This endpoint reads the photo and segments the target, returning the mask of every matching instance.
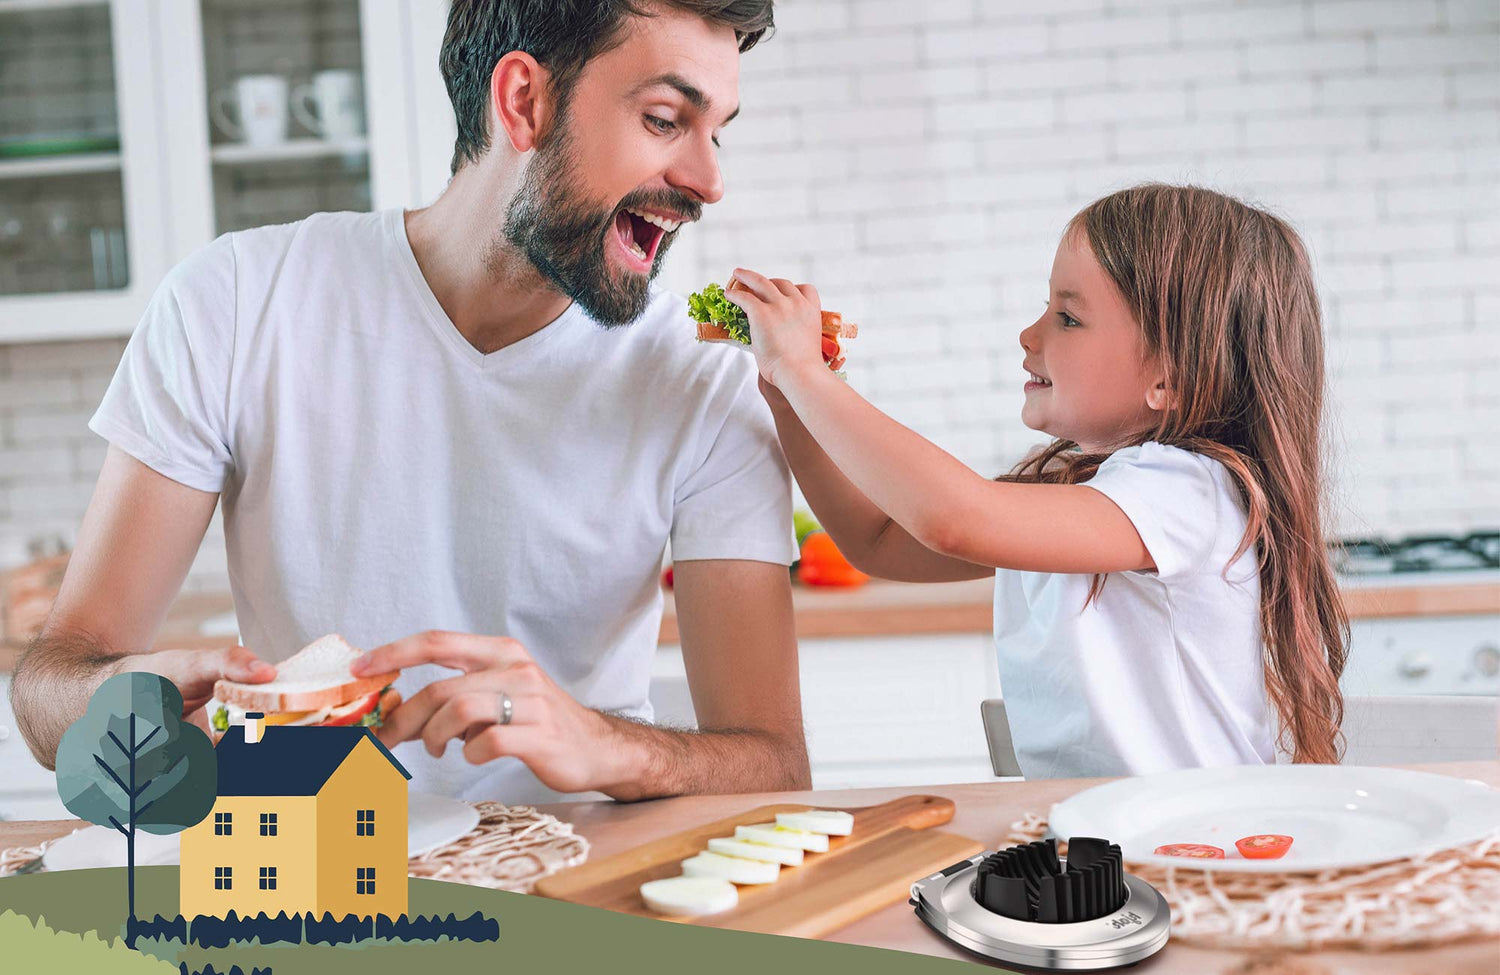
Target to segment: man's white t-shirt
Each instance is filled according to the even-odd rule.
[[[1178,768],[1275,762],[1276,721],[1265,690],[1259,610],[1259,582],[1254,547],[1232,560],[1247,525],[1244,504],[1229,470],[1211,458],[1153,441],[1113,453],[1086,484],[1110,498],[1130,518],[1157,566],[1156,570],[1109,573],[1100,596],[1084,608],[1093,575],[999,570],[995,581],[995,635],[1002,693],[1019,764],[1027,779],[1133,775]]]
[[[367,649],[430,628],[516,638],[564,689],[588,706],[649,720],[648,688],[662,607],[658,575],[668,539],[675,560],[736,559],[788,564],[794,559],[789,474],[749,355],[728,346],[696,343],[682,298],[657,289],[645,314],[630,326],[603,329],[575,305],[537,333],[486,356],[464,341],[431,292],[410,249],[402,211],[318,214],[297,223],[227,234],[178,265],[159,287],[90,426],[108,441],[176,482],[222,495],[230,580],[243,643],[273,664],[329,631]],[[456,743],[434,761],[417,741],[395,749],[419,790],[474,799],[538,801],[554,797],[514,758],[471,766]],[[395,686],[406,696],[458,671],[431,665],[407,670]]]

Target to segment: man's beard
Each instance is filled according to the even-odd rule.
[[[539,149],[506,213],[503,231],[505,240],[524,254],[536,269],[561,292],[582,307],[594,320],[607,327],[627,325],[640,317],[650,300],[649,284],[656,276],[676,233],[662,235],[648,276],[610,267],[606,257],[607,234],[613,234],[616,215],[623,208],[664,210],[691,221],[701,216],[701,204],[682,194],[666,190],[631,192],[613,209],[595,205],[573,191],[579,181],[566,120],[561,121],[550,144]]]

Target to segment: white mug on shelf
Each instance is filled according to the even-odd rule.
[[[251,145],[265,146],[278,144],[286,140],[288,127],[288,82],[283,76],[267,75],[243,75],[232,87],[218,91],[210,101],[210,111],[214,122],[227,136]]]
[[[298,121],[312,131],[329,140],[349,139],[364,134],[365,120],[360,75],[356,71],[344,69],[331,69],[314,73],[311,84],[298,86],[292,93],[291,109]]]

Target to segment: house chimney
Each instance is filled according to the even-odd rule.
[[[246,744],[255,744],[262,738],[264,725],[264,712],[247,712],[245,716],[244,729],[244,740]]]

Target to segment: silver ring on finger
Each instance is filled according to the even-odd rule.
[[[512,721],[514,710],[513,701],[507,693],[500,692],[500,719],[499,724],[504,725],[509,725]]]

